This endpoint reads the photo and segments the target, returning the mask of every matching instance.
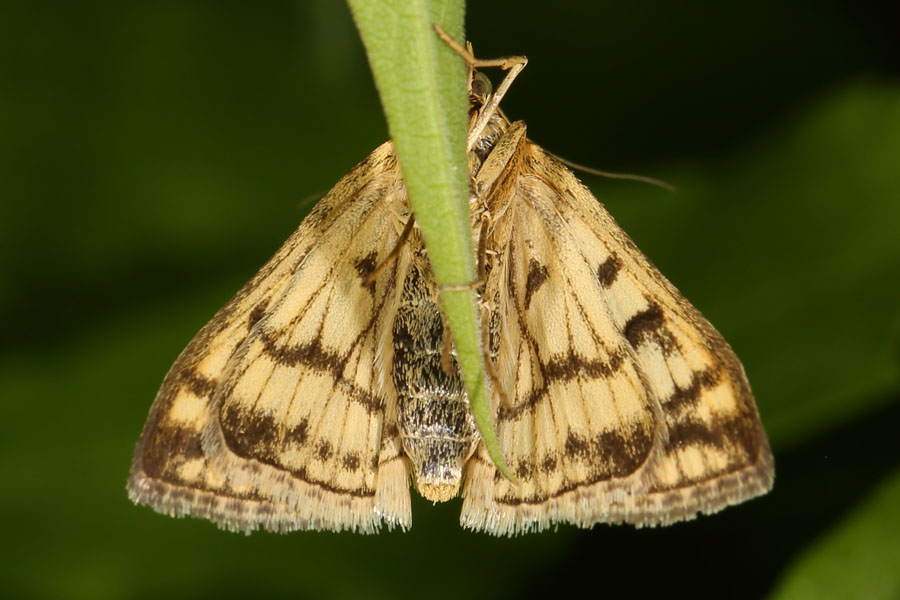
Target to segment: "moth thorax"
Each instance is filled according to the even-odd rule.
[[[499,139],[508,128],[508,124],[505,119],[500,115],[492,115],[481,134],[476,140],[468,156],[468,164],[471,178],[474,178],[478,173],[482,165],[493,149]]]
[[[478,437],[464,385],[459,373],[455,356],[451,354],[449,368],[441,365],[444,350],[443,325],[427,266],[413,266],[406,279],[392,332],[394,352],[392,368],[392,379],[398,394],[397,413],[398,426],[404,450],[411,463],[417,490],[426,498],[433,501],[445,501],[457,495],[461,484],[463,467],[474,451]]]

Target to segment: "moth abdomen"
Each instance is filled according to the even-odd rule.
[[[433,501],[445,501],[457,495],[461,483],[463,466],[473,452],[478,439],[476,426],[471,415],[464,385],[458,370],[455,356],[451,355],[449,371],[442,366],[443,330],[440,311],[432,291],[425,278],[425,268],[413,267],[406,279],[392,331],[393,335],[394,357],[391,369],[392,379],[397,391],[397,419],[403,448],[411,463],[417,489],[426,498]]]
[[[460,395],[424,394],[418,397],[400,397],[398,405],[398,417],[401,438],[405,452],[412,463],[416,487],[425,498],[434,501],[446,501],[458,494],[464,465],[473,452],[477,437],[475,425],[471,418],[467,400],[463,391]]]

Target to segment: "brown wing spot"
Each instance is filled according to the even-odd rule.
[[[609,474],[614,477],[624,477],[634,472],[644,462],[652,444],[652,430],[648,427],[635,427],[625,434],[614,431],[609,431],[599,434],[594,441],[594,453],[606,459]]]
[[[398,427],[396,423],[391,423],[384,428],[383,439],[392,439],[399,436],[400,432]]]
[[[529,267],[526,282],[526,288],[524,302],[526,311],[530,306],[531,299],[533,295],[548,278],[549,274],[547,267],[539,263],[532,258],[529,262]]]
[[[252,329],[255,324],[264,316],[267,306],[269,302],[269,298],[265,298],[253,307],[248,318],[248,330]]]
[[[632,347],[636,348],[647,341],[656,339],[656,334],[664,326],[665,320],[662,310],[659,305],[652,302],[648,308],[632,316],[627,322],[622,332]]]
[[[524,459],[519,461],[516,467],[515,472],[515,476],[520,479],[529,479],[532,477],[535,470],[535,465],[530,459]]]
[[[355,268],[358,275],[363,282],[374,272],[377,266],[377,254],[374,250],[364,257],[358,259],[355,263]],[[365,286],[369,291],[374,293],[375,287],[375,282],[374,280],[365,285]]]
[[[316,447],[316,454],[320,460],[325,461],[331,457],[333,453],[333,449],[331,443],[325,440],[321,440]]]
[[[287,431],[285,438],[285,442],[292,442],[300,446],[305,445],[309,434],[309,427],[307,419],[304,418],[297,424]]]
[[[355,471],[359,469],[360,463],[360,457],[358,453],[351,453],[344,456],[342,460],[342,465],[344,469],[351,471]]]
[[[597,278],[602,287],[609,288],[615,281],[619,271],[622,266],[622,262],[616,254],[611,254],[605,261],[598,266],[597,271]]]
[[[149,477],[166,480],[165,473],[174,473],[180,465],[187,461],[203,457],[204,453],[202,449],[200,433],[192,428],[176,426],[158,427],[149,439],[146,447],[141,455],[141,463],[144,473]]]
[[[275,458],[276,445],[278,441],[278,430],[274,418],[266,412],[260,412],[252,410],[241,410],[236,404],[228,404],[221,416],[223,434],[227,445],[235,453],[242,456],[252,456],[268,462]]]
[[[543,459],[540,463],[541,471],[546,474],[554,472],[557,468],[558,461],[556,453],[548,453]]]
[[[277,452],[277,441],[278,431],[271,416],[251,411],[242,411],[235,406],[227,406],[222,421],[222,431],[227,445],[235,454],[271,465],[279,469],[286,469]],[[304,466],[289,470],[294,478],[319,487],[326,491],[358,497],[370,497],[374,495],[374,490],[367,487],[359,488],[343,488],[309,476]],[[315,448],[315,456],[324,462],[333,456],[333,448],[327,441],[321,440]],[[294,436],[306,440],[307,433],[305,423],[292,429]]]

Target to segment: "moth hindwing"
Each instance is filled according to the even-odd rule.
[[[417,227],[407,227],[413,217],[392,143],[384,143],[335,185],[269,262],[190,342],[168,373],[152,407],[134,456],[128,485],[129,497],[164,514],[204,517],[229,530],[352,530],[367,533],[411,525],[410,480],[425,497],[438,502],[463,494],[461,525],[497,535],[537,531],[562,522],[585,527],[604,522],[661,525],[715,511],[766,492],[773,485],[773,460],[743,368],[724,339],[649,262],[596,199],[563,164],[526,138],[524,122],[509,122],[495,107],[519,67],[515,67],[493,95],[480,74],[471,68],[469,156],[472,230],[485,269],[479,292],[485,352],[493,378],[496,432],[514,480],[499,476],[474,425],[454,355],[444,330],[436,286]]]

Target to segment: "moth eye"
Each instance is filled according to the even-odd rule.
[[[492,93],[492,85],[487,76],[480,72],[475,72],[471,84],[471,95],[481,101],[485,100]]]

